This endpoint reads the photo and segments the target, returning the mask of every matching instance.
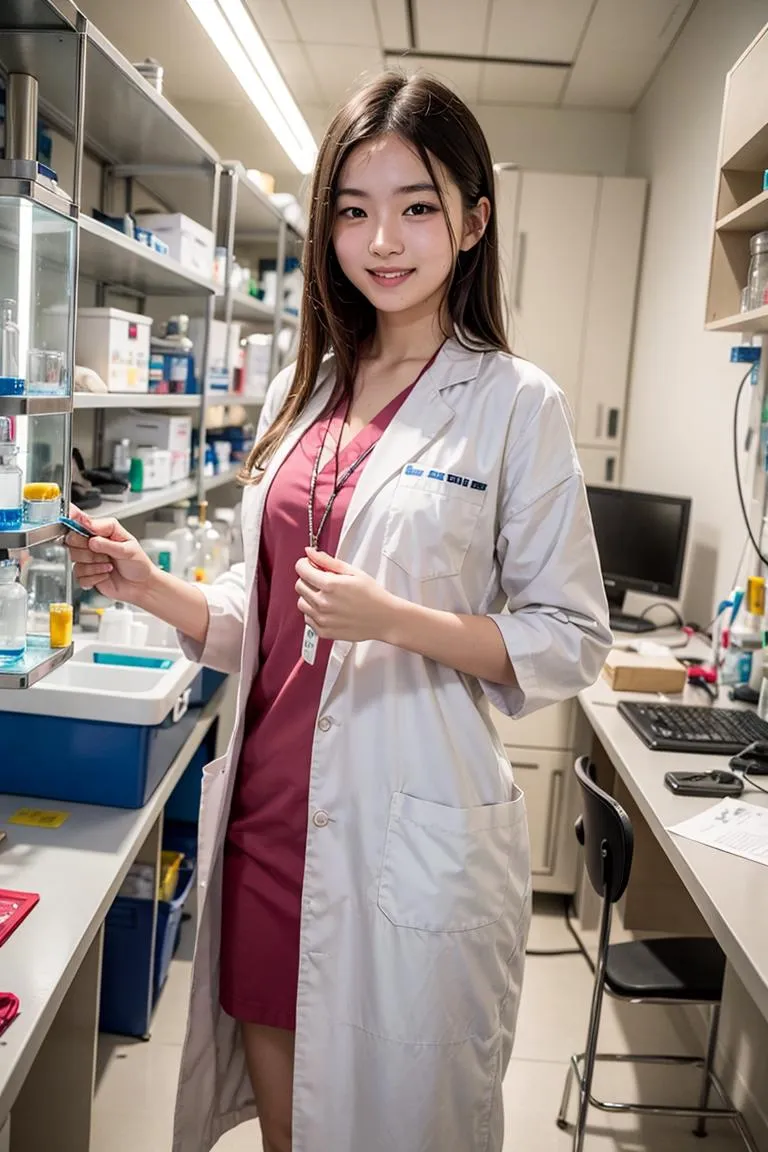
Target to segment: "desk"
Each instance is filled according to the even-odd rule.
[[[5,824],[14,811],[23,806],[50,807],[69,812],[69,819],[57,830],[9,826],[9,842],[0,852],[0,886],[40,893],[40,902],[0,950],[0,988],[17,993],[22,1011],[0,1041],[0,1133],[11,1108],[10,1152],[88,1152],[97,1047],[103,921],[132,864],[139,858],[158,864],[164,805],[220,711],[227,685],[226,681],[202,710],[194,729],[145,808],[129,810],[60,802],[52,804],[16,796],[0,795],[0,823]]]
[[[664,784],[665,771],[727,768],[728,757],[659,752],[648,749],[616,709],[616,699],[638,697],[609,693],[616,698],[608,701],[603,684],[582,693],[579,701],[589,722],[662,849],[685,886],[734,969],[764,1017],[768,1020],[768,867],[671,834],[665,829],[718,803],[713,798],[677,797]],[[768,797],[746,783],[743,798],[751,803],[768,807]]]

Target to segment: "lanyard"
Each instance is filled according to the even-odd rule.
[[[309,496],[307,508],[309,541],[310,547],[317,548],[318,542],[339,493],[349,479],[371,453],[376,444],[369,445],[339,476],[339,458],[341,435],[348,418],[351,397],[347,404],[345,416],[340,427],[334,454],[335,470],[333,490],[321,515],[319,524],[315,531],[315,499],[321,461],[332,417],[325,430],[314,464],[311,476]]]

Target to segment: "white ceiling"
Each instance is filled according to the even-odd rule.
[[[630,111],[636,106],[697,0],[411,0],[417,56],[402,56],[411,47],[407,0],[244,0],[317,139],[336,108],[364,77],[388,66],[430,71],[454,87],[475,109],[487,105]],[[248,165],[288,176],[290,166],[184,0],[78,0],[79,6],[130,60],[153,56],[166,68],[165,93],[224,156],[238,156]],[[478,59],[443,59],[441,54]]]

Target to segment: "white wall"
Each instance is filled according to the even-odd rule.
[[[735,337],[703,331],[719,131],[725,74],[768,18],[766,0],[701,0],[634,116],[630,143],[629,173],[648,177],[651,187],[630,390],[630,400],[623,479],[626,486],[692,496],[694,511],[692,542],[684,602],[687,617],[705,624],[712,618],[714,600],[729,589],[745,539],[731,461],[732,406],[741,370],[727,361]]]
[[[609,175],[625,175],[632,119],[628,113],[609,111],[593,111],[504,106],[483,104],[473,108],[487,137],[495,162],[515,162],[522,167],[536,170]]]

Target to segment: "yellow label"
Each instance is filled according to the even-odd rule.
[[[69,814],[65,812],[27,808],[20,808],[9,819],[7,823],[26,826],[52,828],[58,828],[68,819]]]

